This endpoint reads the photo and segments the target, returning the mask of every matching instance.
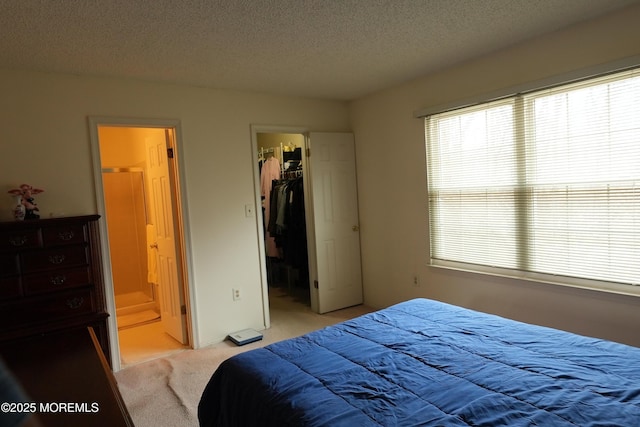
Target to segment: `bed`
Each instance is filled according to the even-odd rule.
[[[239,354],[223,362],[213,374],[202,394],[197,414],[201,426],[458,426],[640,426],[640,348],[519,322],[426,299],[415,299],[295,338]]]

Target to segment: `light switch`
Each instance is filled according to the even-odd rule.
[[[249,204],[246,204],[245,207],[245,216],[248,218],[250,218],[254,216],[254,209],[253,205]]]

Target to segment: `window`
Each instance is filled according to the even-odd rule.
[[[606,288],[606,282],[640,286],[640,70],[634,70],[428,116],[425,125],[427,145],[431,250],[432,264],[574,284],[585,278],[593,286]]]

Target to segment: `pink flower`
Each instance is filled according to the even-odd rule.
[[[8,191],[8,193],[19,196],[21,196],[26,199],[31,197],[36,194],[38,194],[44,191],[45,190],[34,188],[30,185],[26,184],[22,184],[18,189],[13,189]]]

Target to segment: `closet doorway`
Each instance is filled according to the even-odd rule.
[[[143,127],[94,123],[99,159],[98,198],[103,201],[101,210],[106,228],[103,237],[107,263],[105,280],[113,291],[112,316],[112,345],[117,334],[115,361],[119,360],[121,366],[127,366],[187,348],[189,344],[186,275],[178,179],[175,144],[176,140],[175,129],[171,127]]]
[[[325,313],[363,303],[359,224],[354,136],[350,133],[309,133],[305,130],[252,126],[252,147],[256,162],[255,186],[257,206],[265,208],[257,221],[262,264],[261,269],[265,323],[266,328],[270,326],[270,292],[275,289],[274,283],[285,284],[288,291],[305,292],[305,301],[315,313]],[[297,155],[287,155],[296,145],[288,140],[299,137],[301,158],[298,165]],[[305,246],[291,245],[280,250],[279,245],[286,244],[290,238],[305,239]],[[294,187],[290,182],[298,180],[304,199],[286,191]],[[291,214],[297,223],[289,225],[286,214]],[[282,203],[275,200],[282,194],[281,198],[288,210],[279,209]],[[275,191],[284,180],[286,187]],[[291,269],[291,257],[298,261]],[[273,179],[280,171],[281,179]],[[294,156],[296,161],[285,163]],[[279,155],[281,159],[271,160]]]
[[[305,207],[305,193],[303,152],[305,151],[305,135],[301,133],[273,132],[255,132],[258,178],[259,179],[260,207],[264,240],[264,259],[269,300],[273,303],[282,298],[310,307],[309,269]]]

